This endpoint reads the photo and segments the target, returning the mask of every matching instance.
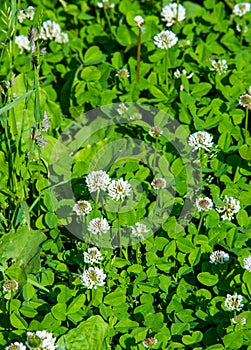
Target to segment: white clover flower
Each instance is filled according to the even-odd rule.
[[[18,46],[20,50],[20,54],[22,54],[24,51],[24,49],[28,51],[32,50],[31,49],[30,43],[27,36],[23,35],[20,35],[15,37],[15,42]]]
[[[78,202],[74,205],[73,210],[74,211],[75,211],[78,216],[82,215],[86,215],[91,212],[92,208],[90,203],[89,202],[85,200],[80,200],[82,201],[76,201]]]
[[[89,232],[95,235],[101,235],[106,233],[110,230],[110,226],[106,218],[94,218],[89,222],[88,229]]]
[[[57,348],[57,346],[55,344],[56,338],[53,338],[53,334],[44,330],[43,331],[29,332],[27,332],[27,338],[26,345],[27,345],[29,349],[44,350],[53,350]]]
[[[233,13],[237,16],[241,17],[246,14],[246,13],[250,11],[251,7],[250,3],[249,3],[241,2],[243,3],[239,3],[234,6]]]
[[[225,251],[216,250],[218,251],[214,251],[210,256],[210,263],[214,263],[215,264],[220,263],[220,264],[224,263],[224,262],[229,260],[229,254],[224,252]]]
[[[179,69],[175,69],[177,70],[174,72],[174,76],[177,80],[178,79],[182,76],[180,75],[183,75],[187,77],[187,79],[193,78],[192,77],[194,73],[192,72],[188,75],[187,76],[187,72],[184,68],[181,73]]]
[[[112,180],[112,181],[108,187],[108,195],[114,200],[121,200],[125,198],[127,195],[128,197],[132,189],[131,186],[127,180],[124,180],[121,178],[117,180]]]
[[[141,223],[138,222],[134,224],[136,225],[131,227],[132,229],[132,235],[141,240],[145,239],[144,238],[143,233],[146,233],[150,231],[148,230],[147,229],[146,225],[145,225]]]
[[[162,49],[166,49],[166,50],[170,48],[176,44],[178,40],[177,36],[171,31],[167,30],[166,31],[162,31],[154,37],[154,43],[157,47]]]
[[[143,17],[138,15],[139,16],[135,16],[134,19],[135,22],[138,28],[141,28],[144,23],[144,21]]]
[[[125,68],[123,68],[119,70],[118,71],[116,74],[116,75],[119,79],[120,80],[125,80],[129,78],[130,76],[129,71]]]
[[[48,21],[43,22],[40,32],[40,36],[39,34],[40,39],[47,40],[52,40],[56,38],[60,37],[61,33],[61,29],[59,25],[55,22],[50,20],[46,20]]]
[[[246,24],[244,28],[242,24],[241,26],[238,22],[238,24],[236,24],[236,30],[241,33],[241,32],[246,33],[248,30],[248,25],[247,27]]]
[[[89,289],[95,289],[99,286],[101,286],[105,285],[106,274],[104,274],[103,269],[97,268],[98,267],[92,268],[94,267],[89,267],[87,271],[86,269],[80,277],[84,286],[85,286]]]
[[[250,272],[251,272],[251,255],[248,257],[243,259],[244,266],[244,270],[245,269]]]
[[[185,8],[181,5],[176,3],[171,3],[163,8],[161,13],[162,19],[165,23],[166,21],[166,26],[169,27],[173,25],[176,21],[179,22],[183,21],[186,17],[186,12]]]
[[[146,338],[142,343],[145,348],[153,348],[151,347],[157,344],[157,339],[153,337],[149,337],[151,338]]]
[[[154,180],[151,183],[152,187],[157,190],[162,189],[166,187],[166,180],[163,178],[158,178]]]
[[[62,32],[56,37],[55,38],[55,42],[62,44],[70,42],[69,41],[68,34],[66,33]]]
[[[243,297],[240,295],[235,294],[233,295],[227,294],[227,297],[224,303],[225,307],[230,311],[240,311],[244,305],[245,304],[242,304]]]
[[[199,131],[200,132],[196,132],[190,135],[188,139],[188,143],[189,145],[194,147],[193,151],[201,149],[204,149],[209,152],[211,147],[213,146],[213,142],[212,141],[213,137],[208,133],[207,132]]]
[[[50,129],[50,125],[49,121],[50,119],[47,113],[46,112],[45,110],[44,113],[44,114],[42,122],[42,131],[46,132]]]
[[[10,344],[10,345],[5,348],[5,350],[26,350],[26,346],[23,343],[17,342],[13,343]]]
[[[115,4],[114,6],[114,3],[110,3],[110,1],[108,0],[102,0],[101,2],[97,2],[97,6],[100,8],[104,8],[106,9],[110,8],[114,8]]]
[[[241,95],[239,99],[239,104],[244,107],[251,107],[251,95],[249,94],[243,94],[245,95]]]
[[[6,292],[13,292],[17,290],[18,290],[19,285],[17,281],[15,280],[10,280],[6,281],[3,285],[3,291]]]
[[[224,214],[220,217],[224,220],[230,220],[230,221],[234,218],[234,214],[238,213],[240,209],[240,201],[232,197],[225,196],[223,200],[224,206],[222,207],[217,207],[216,209],[219,213],[223,213]]]
[[[88,248],[87,252],[85,252],[83,253],[84,257],[84,262],[86,263],[90,263],[91,265],[95,263],[100,263],[102,261],[103,257],[101,253],[96,247],[91,247],[93,248]]]
[[[18,13],[17,17],[19,22],[22,23],[26,18],[32,21],[34,17],[35,11],[34,7],[30,6],[28,8],[23,10],[19,10]]]
[[[220,75],[224,74],[228,69],[227,61],[224,59],[220,60],[217,60],[219,61],[213,60],[211,61],[212,67],[210,69],[211,71],[215,71]]]
[[[120,102],[119,107],[117,110],[118,114],[121,115],[125,114],[128,109],[128,108],[125,103],[121,103]]]
[[[149,132],[150,136],[155,137],[155,136],[158,137],[163,133],[163,131],[159,126],[155,126],[151,128]]]
[[[110,178],[108,174],[104,171],[102,170],[98,170],[100,171],[94,171],[87,175],[86,180],[86,182],[88,189],[90,193],[102,190],[105,191],[106,191],[107,187],[108,186],[110,182]]]
[[[196,204],[198,211],[207,211],[212,209],[213,207],[213,202],[210,198],[206,197],[202,198],[200,198],[196,199]]]
[[[243,325],[247,324],[246,323],[246,318],[240,315],[237,315],[235,316],[231,319],[234,324]]]
[[[189,41],[191,40],[181,39],[178,44],[179,48],[184,48],[190,46],[191,42]]]

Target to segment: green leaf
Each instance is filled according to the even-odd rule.
[[[84,305],[86,298],[87,297],[83,294],[82,294],[78,296],[74,298],[74,299],[70,305],[68,306],[67,310],[67,314],[75,313],[81,309]]]
[[[106,304],[113,306],[121,305],[121,304],[125,303],[126,299],[126,297],[125,293],[126,293],[125,289],[118,288],[113,292],[112,292],[105,296],[104,301],[102,301]]]
[[[186,345],[194,344],[200,342],[202,340],[203,336],[202,332],[198,331],[194,331],[196,332],[193,332],[191,336],[189,335],[184,335],[182,338],[182,342]]]
[[[104,61],[105,60],[105,56],[97,46],[93,46],[88,49],[87,50],[84,56],[84,64],[86,65],[90,65],[97,64]]]
[[[8,111],[10,109],[14,107],[20,102],[24,99],[31,95],[34,91],[35,90],[32,90],[28,91],[28,92],[24,94],[20,97],[14,100],[14,101],[7,105],[1,108],[0,109],[0,116],[4,113]]]
[[[117,330],[120,332],[124,333],[128,332],[128,331],[139,327],[139,324],[135,321],[133,321],[129,319],[124,319],[126,320],[123,320],[117,323],[116,327],[116,331]]]
[[[211,90],[212,86],[211,84],[207,83],[200,83],[198,84],[197,84],[193,87],[191,95],[197,98],[199,98],[205,95]]]
[[[109,349],[106,344],[105,340],[107,333],[108,329],[108,325],[100,316],[96,315],[91,317],[87,320],[79,324],[78,327],[72,329],[65,335],[60,338],[57,344],[58,346],[57,350],[63,350],[67,349],[76,350],[82,349],[95,350],[107,350]]]
[[[226,348],[230,350],[240,349],[242,347],[243,343],[243,335],[239,332],[234,332],[229,334],[228,334],[223,337],[223,342]]]
[[[26,321],[22,318],[18,311],[14,311],[10,316],[10,322],[13,327],[17,329],[27,329],[28,325]]]
[[[51,312],[55,319],[62,321],[65,321],[66,319],[66,304],[64,303],[58,303],[52,307]]]
[[[200,283],[201,283],[207,286],[212,286],[218,283],[218,277],[217,275],[213,275],[208,272],[203,272],[199,273],[197,277]]]
[[[239,149],[239,153],[242,158],[249,161],[251,160],[251,146],[246,144],[242,145]]]

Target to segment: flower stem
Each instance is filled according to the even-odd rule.
[[[246,111],[245,124],[245,144],[247,144],[248,134],[248,111],[249,111],[248,107],[246,107]]]
[[[136,77],[136,81],[138,85],[140,81],[140,64],[141,48],[141,36],[142,32],[140,27],[138,28],[139,30],[138,36],[137,51],[137,60]]]
[[[107,24],[108,22],[109,29],[112,35],[112,33],[111,22],[106,8],[105,7],[104,5],[104,13],[107,20]]]
[[[94,218],[96,218],[96,212],[98,207],[99,193],[99,189],[96,194],[95,202],[94,209]]]
[[[165,67],[165,75],[166,81],[167,91],[169,86],[168,75],[168,50],[166,50],[166,54]]]
[[[196,234],[195,235],[195,241],[197,241],[200,230],[203,222],[204,217],[204,213],[202,214],[201,215],[199,223]]]

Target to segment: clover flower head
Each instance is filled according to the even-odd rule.
[[[114,8],[115,4],[114,6],[114,3],[110,3],[110,1],[108,0],[102,0],[101,2],[97,2],[97,6],[100,8],[106,8],[104,9]]]
[[[29,349],[44,350],[53,350],[57,348],[57,346],[55,344],[56,338],[53,338],[53,334],[44,330],[43,331],[29,332],[27,332],[27,338],[26,345],[27,345]]]
[[[178,79],[182,76],[180,75],[183,75],[187,77],[187,79],[193,78],[192,77],[194,73],[192,72],[188,75],[187,76],[187,72],[184,68],[181,73],[179,69],[175,69],[177,70],[174,72],[174,76],[177,80]]]
[[[89,267],[87,271],[86,269],[80,277],[84,286],[85,286],[89,289],[95,289],[99,286],[101,286],[105,285],[106,274],[102,271],[104,270],[96,267]]]
[[[117,180],[112,180],[112,181],[108,187],[108,195],[114,200],[121,200],[130,195],[131,190],[132,190],[131,186],[127,180],[124,180],[121,178]]]
[[[117,110],[118,114],[121,115],[125,114],[128,109],[128,108],[125,103],[120,103],[118,107],[119,107]]]
[[[212,67],[210,69],[211,71],[215,71],[220,75],[224,74],[228,69],[227,61],[224,59],[220,60],[217,60],[219,61],[213,60],[211,61]]]
[[[222,219],[231,221],[234,217],[234,214],[238,213],[240,209],[240,201],[232,197],[225,196],[223,200],[224,206],[222,207],[217,207],[216,209],[219,213],[223,213],[221,216]]]
[[[89,232],[95,235],[100,235],[105,234],[110,230],[110,226],[106,218],[93,218],[89,223],[88,228],[87,228]]]
[[[31,49],[30,43],[27,36],[23,35],[20,35],[15,37],[15,42],[18,46],[20,50],[20,54],[23,54],[24,50],[30,51]]]
[[[244,325],[246,324],[246,318],[240,315],[236,315],[231,319],[233,323],[233,324]]]
[[[243,94],[245,95],[241,95],[239,99],[239,104],[244,107],[251,107],[251,95],[249,94]]]
[[[239,311],[243,308],[244,304],[242,304],[243,297],[242,296],[242,295],[235,294],[233,295],[227,294],[227,296],[224,303],[225,307],[230,311]]]
[[[138,28],[141,28],[144,23],[144,21],[143,17],[138,15],[139,16],[135,16],[134,19],[135,23]]]
[[[49,121],[50,119],[46,111],[44,111],[44,114],[42,122],[42,131],[46,132],[50,129],[50,125]]]
[[[251,7],[250,3],[242,2],[243,3],[239,3],[234,6],[233,13],[237,16],[241,17],[246,14],[246,13],[250,11]]]
[[[143,233],[145,233],[149,232],[149,231],[146,226],[147,225],[145,225],[141,223],[137,222],[136,221],[135,226],[130,227],[132,228],[132,235],[141,240],[145,239],[144,238]]]
[[[73,210],[74,211],[75,211],[78,216],[84,215],[82,216],[84,216],[91,212],[92,208],[90,203],[89,202],[85,200],[80,200],[82,201],[76,201],[78,202],[74,205]]]
[[[151,128],[149,132],[150,136],[155,137],[155,136],[158,137],[163,133],[163,131],[159,126],[155,126]]]
[[[193,150],[194,151],[201,149],[205,149],[206,151],[210,152],[210,149],[213,145],[213,140],[212,142],[213,137],[208,133],[203,131],[198,131],[200,132],[196,132],[190,135],[188,139],[188,143],[189,145],[194,147]]]
[[[185,48],[190,46],[191,44],[190,40],[182,39],[180,39],[178,44],[179,48]]]
[[[155,345],[157,344],[157,339],[153,337],[151,337],[144,339],[144,341],[142,343],[145,348],[150,348]]]
[[[13,292],[17,290],[18,290],[19,285],[17,281],[15,280],[10,280],[6,281],[3,285],[3,291],[6,292]]]
[[[207,211],[212,209],[213,207],[213,202],[210,198],[206,197],[204,197],[196,199],[196,204],[198,211]]]
[[[88,248],[87,252],[84,252],[84,262],[86,263],[90,263],[92,266],[95,263],[100,263],[102,261],[103,257],[101,253],[96,247],[91,247],[93,248]]]
[[[216,250],[218,251],[214,251],[210,256],[210,263],[218,264],[216,263],[218,263],[222,264],[227,261],[229,260],[229,254],[224,252],[225,251]]]
[[[67,33],[63,32],[62,32],[55,38],[55,42],[62,44],[68,43],[69,42],[69,38]]]
[[[119,72],[116,73],[116,77],[117,76],[119,80],[125,80],[129,78],[130,76],[129,71],[125,68],[123,68],[117,71]]]
[[[186,17],[186,12],[185,8],[181,5],[176,3],[172,3],[168,5],[164,6],[161,13],[162,19],[165,23],[166,21],[166,26],[169,27],[173,25],[176,21],[179,22],[183,21]]]
[[[162,189],[166,187],[166,180],[163,178],[157,178],[151,182],[152,187],[157,190]]]
[[[4,349],[7,350],[26,350],[26,346],[22,343],[18,342],[13,342],[15,343],[12,343]]]
[[[248,257],[243,259],[244,266],[244,270],[245,269],[250,272],[251,272],[251,255]]]
[[[34,17],[35,11],[34,7],[30,6],[26,9],[20,10],[19,9],[17,17],[19,22],[21,23],[26,19],[28,19],[32,21]]]
[[[154,37],[154,44],[159,48],[167,50],[168,49],[175,45],[177,43],[178,39],[177,37],[172,31],[166,30],[167,31],[162,31],[155,36]]]
[[[61,33],[61,29],[58,23],[55,22],[50,20],[46,20],[48,21],[43,22],[40,32],[40,39],[47,40],[53,40],[53,39],[58,37]]]
[[[100,171],[94,171],[87,175],[86,180],[86,182],[88,189],[90,193],[102,190],[105,191],[106,191],[107,187],[108,186],[110,182],[110,178],[108,174],[104,171],[102,170],[98,170]]]

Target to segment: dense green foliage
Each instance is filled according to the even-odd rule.
[[[81,1],[45,0],[20,1],[12,0],[1,3],[0,30],[0,129],[0,284],[0,348],[4,349],[11,343],[18,341],[25,343],[27,331],[45,330],[54,334],[59,349],[82,349],[99,350],[144,349],[142,342],[150,336],[158,340],[152,349],[251,349],[251,272],[244,265],[244,259],[251,255],[251,138],[248,125],[249,108],[238,103],[241,95],[250,94],[251,76],[251,10],[241,17],[233,14],[234,1],[207,0],[199,2],[181,1],[186,10],[186,19],[167,28],[161,18],[161,9],[169,3],[152,0],[114,0],[115,7],[99,7],[96,0]],[[104,194],[98,198],[89,193],[85,180],[87,175],[94,170],[106,170],[113,181],[122,177],[130,183],[133,193],[124,201],[115,201]],[[69,38],[64,44],[51,40],[34,39],[35,51],[19,48],[14,39],[21,35],[27,36],[32,24],[39,34],[43,21],[55,21]],[[105,284],[89,290],[78,277],[91,265],[84,262],[83,252],[96,245],[104,257],[99,265],[106,275]],[[95,217],[106,217],[111,227],[111,237],[87,237],[86,225]],[[188,141],[189,135],[199,131],[208,132],[213,138],[214,146],[208,151],[204,149],[194,152]],[[166,28],[177,35],[178,43],[166,51],[154,45],[154,36]],[[223,220],[218,208],[224,206],[224,196],[236,198],[240,203],[240,209],[231,220]],[[88,200],[94,209],[83,220],[73,212],[75,201]],[[229,311],[225,304],[226,296],[236,294],[244,296],[242,311]],[[132,238],[129,233],[136,222],[144,223],[149,230],[143,239]],[[207,211],[198,211],[196,200],[201,196],[212,198],[215,207]],[[217,250],[225,250],[230,259],[222,264],[211,264],[210,255]],[[17,21],[18,11],[29,6],[35,7],[34,20]],[[7,293],[2,287],[7,280],[17,280],[19,289]],[[228,67],[222,72],[212,69],[212,60],[226,60]],[[137,80],[137,50],[139,32],[141,35],[140,81]],[[155,191],[150,183],[157,178],[165,178],[167,187]],[[148,134],[153,126],[159,126],[164,132],[158,138]],[[137,28],[134,19],[139,14],[145,19],[142,29]],[[245,324],[235,324],[232,320],[237,314],[247,319]],[[128,109],[123,115],[117,112],[123,102]],[[119,70],[125,68],[129,73],[128,77],[119,76]],[[44,112],[49,116],[50,129],[45,127]],[[181,75],[174,74],[178,68]]]

